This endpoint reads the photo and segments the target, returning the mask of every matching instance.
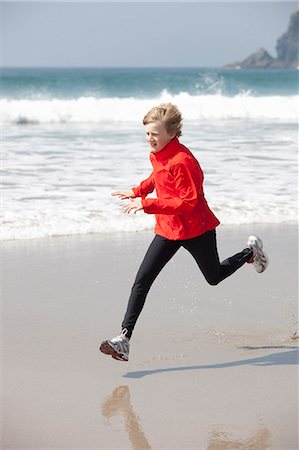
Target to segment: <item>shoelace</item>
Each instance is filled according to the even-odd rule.
[[[128,331],[126,328],[121,331],[120,335],[119,335],[112,339],[113,342],[122,342],[126,337],[126,335]]]

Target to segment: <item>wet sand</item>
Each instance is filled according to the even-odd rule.
[[[218,245],[220,257],[224,258],[243,248],[249,234],[260,233],[271,261],[265,274],[257,274],[249,264],[218,286],[208,286],[191,256],[182,248],[164,269],[150,291],[145,307],[133,335],[129,363],[119,362],[100,353],[97,348],[102,339],[115,336],[119,331],[129,292],[139,265],[153,234],[149,232],[45,239],[2,243],[2,309],[2,449],[118,449],[267,450],[294,450],[298,448],[297,432],[298,416],[298,303],[298,252],[297,227],[293,225],[255,225],[234,227],[223,226],[218,229]]]

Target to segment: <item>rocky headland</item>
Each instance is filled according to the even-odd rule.
[[[288,29],[277,41],[276,47],[277,57],[272,57],[265,49],[261,48],[258,49],[245,59],[242,61],[225,65],[225,68],[231,68],[262,69],[268,68],[273,69],[297,69],[299,65],[298,50],[299,24],[299,11],[295,11],[291,16]]]

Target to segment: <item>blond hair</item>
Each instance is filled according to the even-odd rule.
[[[181,131],[182,125],[182,116],[178,108],[174,105],[170,103],[165,103],[155,107],[151,108],[149,112],[144,116],[143,121],[143,125],[147,125],[156,121],[162,121],[164,124],[166,129],[169,134],[175,133],[175,136],[179,137],[182,133]]]

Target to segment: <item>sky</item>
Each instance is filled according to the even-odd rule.
[[[275,46],[278,38],[287,30],[290,16],[298,7],[298,2],[270,1],[194,2],[135,2],[114,1],[106,2],[25,2],[1,1],[0,6],[0,62],[3,67],[174,67],[218,67],[228,63],[242,60],[258,48],[263,46],[272,56],[276,56]]]

